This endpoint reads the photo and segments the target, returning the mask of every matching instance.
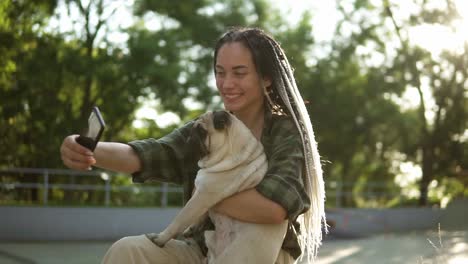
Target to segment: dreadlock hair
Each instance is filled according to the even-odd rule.
[[[291,67],[282,48],[279,43],[261,29],[237,27],[231,29],[219,39],[215,47],[214,56],[214,64],[216,64],[217,55],[220,48],[227,43],[239,42],[249,49],[252,55],[255,66],[260,78],[269,77],[272,83],[270,88],[265,94],[270,110],[275,113],[291,116],[294,121],[302,139],[305,162],[302,178],[306,191],[311,201],[311,208],[297,218],[300,225],[301,234],[297,234],[303,255],[307,255],[308,263],[314,260],[322,240],[322,228],[327,232],[324,204],[325,198],[324,184],[320,159],[311,122],[306,108],[295,81]]]

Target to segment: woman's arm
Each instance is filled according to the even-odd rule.
[[[75,139],[79,135],[72,135],[65,138],[60,149],[62,161],[67,167],[78,170],[87,170],[91,169],[91,165],[110,170],[127,173],[133,173],[139,171],[141,168],[141,162],[140,160],[132,148],[128,144],[109,142],[99,142],[96,147],[94,153],[77,143]]]
[[[241,221],[262,224],[278,224],[283,222],[287,216],[286,210],[279,204],[265,197],[254,189],[248,189],[225,199],[218,203],[213,209],[218,213],[223,214]]]
[[[109,170],[121,172],[131,174],[137,172],[141,170],[141,162],[138,156],[135,152],[132,147],[127,144],[111,142],[99,142],[94,153],[96,161],[95,166]]]

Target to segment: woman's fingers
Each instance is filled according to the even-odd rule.
[[[66,157],[62,157],[63,164],[72,169],[79,170],[90,170],[91,168],[91,163],[87,162],[85,162],[69,159],[69,158],[65,156]]]
[[[92,152],[86,148],[77,143],[75,140],[78,135],[72,135],[65,138],[61,146],[60,150],[61,154],[61,158],[64,164],[68,167],[73,169],[84,170],[89,170],[92,165],[96,163]]]

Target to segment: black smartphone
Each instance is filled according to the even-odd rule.
[[[105,124],[103,119],[98,108],[99,107],[94,106],[92,110],[90,115],[88,119],[88,125],[84,132],[80,134],[80,136],[76,138],[76,142],[92,151],[94,151],[95,148],[100,139],[105,127]]]

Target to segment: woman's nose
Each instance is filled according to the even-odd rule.
[[[230,89],[234,87],[235,86],[235,82],[233,78],[229,75],[226,75],[222,82],[222,88],[225,89]]]

